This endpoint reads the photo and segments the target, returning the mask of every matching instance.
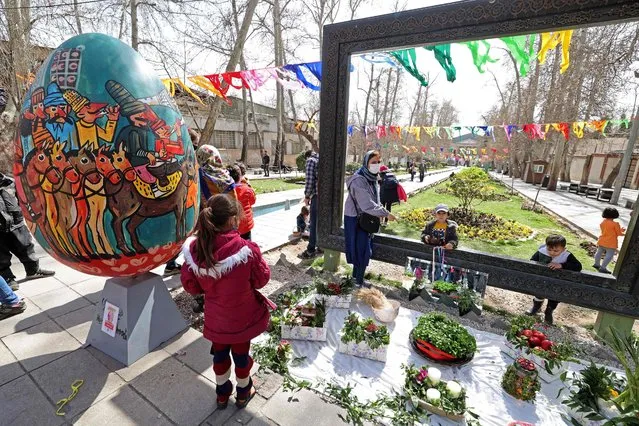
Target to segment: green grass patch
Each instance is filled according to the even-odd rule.
[[[250,182],[253,189],[255,190],[256,194],[260,194],[284,191],[295,189],[303,189],[304,186],[303,183],[295,183],[300,180],[297,178],[287,178],[285,179],[255,179]]]
[[[535,237],[526,241],[504,242],[500,243],[475,240],[468,240],[460,239],[460,247],[472,249],[496,255],[503,255],[523,259],[529,259],[544,242],[547,235],[553,233],[562,234],[567,240],[567,249],[575,255],[581,262],[585,269],[594,270],[590,267],[592,259],[580,245],[581,241],[586,241],[548,215],[521,209],[523,199],[516,195],[510,195],[507,188],[495,182],[497,192],[510,196],[510,201],[487,201],[473,207],[482,212],[491,213],[506,219],[516,221],[533,229],[536,233]],[[448,194],[440,194],[435,192],[437,188],[446,184],[442,183],[419,194],[409,199],[408,203],[393,209],[393,213],[410,210],[417,208],[433,208],[438,204],[443,203],[451,207],[457,206],[459,202],[456,198]],[[412,226],[408,221],[399,220],[390,224],[384,229],[385,233],[419,240],[423,227]]]

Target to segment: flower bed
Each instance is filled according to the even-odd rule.
[[[351,294],[354,288],[353,278],[349,276],[350,277],[343,277],[339,283],[335,282],[331,282],[327,283],[318,279],[315,281],[316,297],[315,295],[316,300],[322,300],[325,302],[327,307],[349,309],[352,298]]]
[[[515,359],[524,353],[539,369],[539,375],[542,380],[549,383],[559,380],[565,375],[566,369],[564,362],[573,360],[574,350],[572,346],[568,343],[556,343],[548,339],[539,326],[533,317],[525,316],[517,316],[511,322],[511,328],[506,334],[505,353]]]
[[[536,366],[533,362],[527,359],[521,357],[516,359],[514,363],[508,367],[502,379],[502,387],[506,392],[517,399],[525,401],[534,402],[537,393],[541,387]]]
[[[340,333],[340,339],[338,351],[344,353],[360,357],[386,362],[386,354],[388,346],[390,342],[390,335],[386,326],[379,326],[370,318],[364,319],[360,319],[356,313],[349,313],[345,320],[344,325]]]
[[[481,240],[490,242],[503,241],[512,241],[533,238],[533,229],[516,221],[508,220],[492,214],[473,210],[465,211],[459,208],[452,208],[450,211],[450,219],[458,223],[458,228],[457,230],[459,238]],[[428,221],[435,220],[431,209],[419,208],[407,211],[403,211],[398,214],[400,218],[407,221],[412,225],[421,229]]]
[[[293,339],[319,341],[326,341],[327,337],[327,329],[325,328],[326,312],[326,308],[323,301],[316,301],[315,304],[309,303],[291,308],[284,315],[281,327],[281,337],[287,339]]]
[[[467,410],[466,403],[466,392],[458,383],[453,381],[445,382],[440,380],[441,373],[438,369],[431,367],[423,366],[419,369],[412,364],[403,367],[405,374],[404,392],[411,400],[416,399],[419,406],[432,413],[455,421],[463,421]]]
[[[411,337],[414,346],[418,353],[432,360],[447,363],[463,363],[472,359],[477,349],[475,338],[460,324],[442,314],[436,313],[430,313],[420,317],[417,325],[411,332]]]

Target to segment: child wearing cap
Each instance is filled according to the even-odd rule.
[[[447,249],[452,249],[456,248],[458,244],[457,229],[458,226],[456,222],[449,219],[449,210],[447,205],[443,204],[438,204],[434,210],[436,219],[427,223],[421,235],[421,240],[426,244],[436,246],[442,246]]]

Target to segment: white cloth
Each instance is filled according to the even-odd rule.
[[[327,313],[328,338],[326,342],[317,342],[297,340],[291,341],[296,357],[307,357],[299,364],[289,367],[293,376],[315,382],[322,378],[333,380],[341,385],[351,384],[354,388],[354,393],[360,401],[375,400],[380,393],[390,395],[393,388],[400,393],[405,378],[400,365],[411,363],[436,367],[442,371],[442,380],[456,380],[467,390],[467,407],[480,416],[481,425],[505,426],[508,422],[517,420],[535,424],[552,426],[568,424],[560,415],[566,412],[560,401],[568,394],[565,390],[558,399],[557,394],[562,385],[561,380],[549,384],[542,382],[542,390],[538,392],[535,404],[519,401],[507,394],[501,387],[501,379],[507,367],[514,361],[503,353],[505,338],[496,334],[468,329],[477,339],[478,351],[471,362],[460,367],[451,367],[434,363],[416,354],[409,343],[409,335],[422,313],[402,308],[394,323],[387,325],[391,336],[386,363],[355,357],[337,352],[338,335],[349,312],[345,309],[330,309]],[[369,306],[353,302],[350,308],[366,317],[374,317]],[[436,416],[431,416],[431,424],[452,425],[457,424]],[[569,364],[569,370],[575,371],[582,368]]]

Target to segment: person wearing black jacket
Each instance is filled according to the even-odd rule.
[[[26,280],[30,280],[55,275],[54,271],[43,270],[39,266],[39,261],[35,254],[34,244],[24,221],[23,215],[15,195],[15,186],[12,178],[0,173],[0,274],[14,291],[19,287],[15,276],[11,270],[11,262],[12,254],[16,256],[24,266],[26,273]]]
[[[551,234],[546,239],[546,244],[541,246],[534,254],[530,260],[546,264],[553,270],[557,270],[562,269],[577,272],[582,271],[582,265],[579,261],[573,254],[566,250],[566,240],[563,236],[556,234]],[[553,312],[556,308],[559,302],[558,301],[548,300],[547,306],[545,312],[544,319],[546,323],[553,324]],[[526,312],[527,315],[536,315],[540,310],[543,304],[544,299],[539,297],[533,297],[533,306],[530,311]]]
[[[453,249],[457,247],[458,243],[457,229],[458,225],[455,221],[449,219],[449,210],[447,205],[443,204],[439,204],[435,209],[435,213],[436,219],[427,223],[421,235],[421,240],[426,244],[434,246],[442,246],[447,249]]]
[[[383,165],[380,168],[381,183],[380,181],[380,201],[383,207],[389,212],[391,213],[392,205],[400,202],[398,191],[398,187],[399,183],[394,174],[392,174],[387,166]],[[381,218],[381,225],[387,225],[387,218]]]

